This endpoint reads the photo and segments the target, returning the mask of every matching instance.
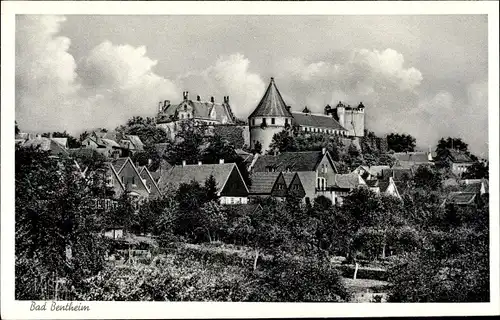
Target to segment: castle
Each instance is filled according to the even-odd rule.
[[[339,102],[334,108],[328,105],[324,109],[324,114],[313,113],[306,107],[300,112],[292,111],[290,106],[286,105],[275,83],[274,78],[272,78],[262,98],[255,109],[248,117],[248,134],[244,134],[247,145],[253,150],[258,141],[264,152],[268,150],[274,135],[284,130],[288,130],[298,133],[321,133],[356,138],[364,135],[365,107],[361,102],[356,108]],[[182,103],[175,105],[170,105],[170,101],[166,100],[159,103],[159,110],[157,118],[157,125],[164,129],[174,138],[179,122],[185,119],[193,119],[197,125],[236,125],[236,120],[229,104],[229,96],[225,96],[222,103],[215,103],[213,96],[209,102],[203,102],[198,95],[196,101],[189,100],[188,92],[184,92]]]

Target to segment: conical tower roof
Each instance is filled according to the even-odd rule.
[[[273,78],[272,77],[270,83],[263,97],[257,107],[252,113],[249,117],[264,116],[287,117],[293,117],[286,105],[279,91],[276,86]]]

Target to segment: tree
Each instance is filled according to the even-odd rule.
[[[262,144],[258,141],[256,141],[254,145],[254,147],[252,151],[251,150],[252,154],[260,154],[262,151]]]
[[[241,127],[230,125],[221,125],[217,126],[214,126],[213,130],[215,135],[217,135],[225,138],[234,149],[242,149],[244,145],[243,129]]]
[[[461,138],[456,138],[449,137],[445,138],[441,138],[438,142],[437,147],[437,152],[439,155],[439,151],[447,149],[453,149],[465,152],[468,152],[468,144],[464,142]]]
[[[462,178],[465,179],[481,179],[485,178],[488,179],[489,177],[489,165],[486,163],[484,163],[477,161],[473,163],[473,165],[467,168],[467,171],[462,174]]]
[[[119,126],[115,130],[118,134],[123,135],[137,135],[141,140],[145,146],[153,146],[154,144],[167,142],[169,139],[167,133],[163,129],[156,126],[156,122],[154,118],[149,117],[145,118],[139,116],[135,116],[127,121],[126,125]]]
[[[441,172],[437,169],[433,167],[427,166],[419,166],[415,171],[413,179],[416,187],[428,189],[433,190],[440,190],[442,183],[442,176]]]
[[[274,151],[283,152],[289,152],[298,151],[296,140],[290,132],[286,130],[281,131],[281,132],[274,134],[272,141],[270,145],[270,150]]]
[[[97,195],[88,185],[88,181],[75,171],[74,162],[69,159],[50,157],[49,152],[42,151],[37,148],[25,148],[16,146],[15,190],[16,220],[16,299],[24,299],[41,300],[54,299],[53,291],[47,292],[45,289],[52,280],[66,277],[68,284],[76,285],[86,277],[98,272],[104,265],[104,251],[106,247],[100,234],[99,215],[90,205]],[[105,183],[96,183],[97,176],[92,182],[103,186]]]
[[[413,152],[416,145],[416,139],[412,136],[408,134],[391,133],[387,137],[388,148],[393,151],[396,152]]]
[[[204,142],[204,131],[199,127],[195,126],[193,121],[183,121],[179,123],[180,127],[176,134],[175,140],[165,156],[167,160],[170,164],[178,164],[185,160],[189,164],[197,163],[199,160],[203,158],[201,149]]]
[[[206,180],[204,186],[205,191],[206,195],[205,198],[207,202],[213,201],[217,201],[219,197],[218,194],[217,182],[213,175],[210,175]]]

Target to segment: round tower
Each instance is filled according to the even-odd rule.
[[[274,78],[271,78],[269,85],[261,100],[254,111],[249,115],[250,147],[253,150],[257,141],[262,145],[262,152],[264,153],[268,150],[273,138],[274,134],[278,133],[291,126],[293,117],[289,109],[285,103],[274,81]]]

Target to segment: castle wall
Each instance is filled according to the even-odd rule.
[[[365,127],[364,122],[365,115],[363,110],[345,110],[345,116],[344,127],[348,132],[348,136],[353,136],[360,137],[364,136],[364,131]]]
[[[250,148],[253,149],[257,140],[262,144],[262,152],[264,153],[268,150],[273,138],[274,134],[281,132],[284,128],[286,123],[291,124],[292,118],[278,117],[257,117],[249,119],[250,137]],[[261,125],[264,121],[264,118],[266,123],[266,127],[262,128]],[[272,123],[272,119],[274,119],[274,124]]]

